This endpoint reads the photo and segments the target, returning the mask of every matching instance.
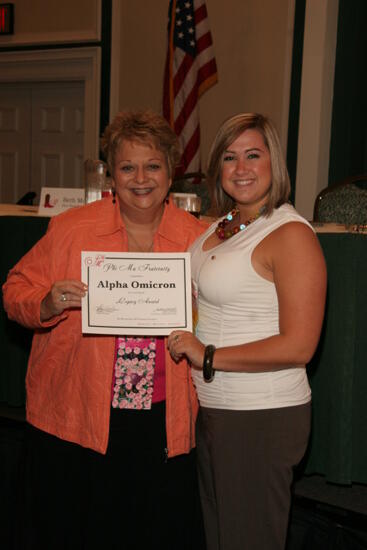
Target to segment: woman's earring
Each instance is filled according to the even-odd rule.
[[[115,204],[116,202],[116,198],[115,200],[116,194],[116,192],[114,188],[112,191],[113,200],[112,198],[112,203]]]

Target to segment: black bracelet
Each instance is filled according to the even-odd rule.
[[[213,366],[213,360],[214,354],[216,349],[214,345],[209,345],[205,347],[205,349],[203,363],[203,377],[205,382],[210,382],[213,380],[215,373]]]

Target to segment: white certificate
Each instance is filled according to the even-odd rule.
[[[191,267],[189,253],[130,253],[108,252],[90,252],[82,251],[82,281],[88,284],[88,292],[82,300],[82,333],[126,335],[168,335],[173,329],[192,330]]]

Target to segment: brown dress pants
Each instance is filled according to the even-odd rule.
[[[290,489],[293,476],[293,467],[298,464],[305,452],[310,431],[311,403],[303,405],[276,409],[241,411],[200,408],[197,426],[197,446],[200,493],[203,511],[207,546],[207,550],[283,550],[285,546],[291,497]]]

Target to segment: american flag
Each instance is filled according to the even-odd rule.
[[[208,16],[204,0],[170,0],[168,30],[168,47],[164,80],[163,103],[163,114],[179,138],[182,151],[181,161],[176,171],[176,175],[182,175],[187,172],[196,172],[200,170],[200,130],[198,101],[202,94],[217,82],[217,69],[213,51],[211,34],[209,29]]]

